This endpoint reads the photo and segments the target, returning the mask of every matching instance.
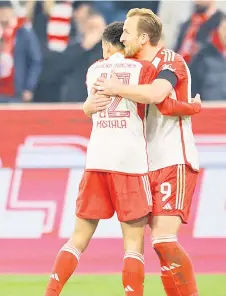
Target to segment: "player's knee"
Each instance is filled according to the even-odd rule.
[[[139,253],[143,254],[144,250],[144,236],[140,235],[141,236],[131,236],[124,239],[124,246],[125,252],[130,251],[138,252]]]
[[[144,233],[145,227],[147,224],[147,217],[144,217],[133,221],[122,223],[121,224],[123,235],[124,243],[124,247],[125,251],[134,251],[142,254],[143,253],[144,239]]]
[[[93,220],[83,219],[77,218],[73,233],[68,243],[75,248],[76,248],[82,252],[84,252],[88,245],[90,240],[92,237],[98,224],[99,220]]]
[[[170,247],[175,246],[175,242],[177,245],[177,236],[175,235],[167,235],[163,236],[159,236],[153,237],[152,241],[152,245],[155,251],[160,259],[160,261],[163,257],[168,256],[168,251],[172,248]]]
[[[154,216],[152,219],[150,227],[151,227],[151,230],[152,238],[155,237],[161,237],[171,235],[177,235],[181,225],[181,218],[178,216]]]
[[[67,244],[79,250],[81,253],[84,252],[88,245],[90,240],[83,236],[76,235],[72,235],[72,236],[69,240]]]
[[[73,233],[67,244],[68,245],[69,245],[79,250],[81,253],[84,252],[87,247],[89,243],[89,238],[88,240],[86,236],[81,234],[82,233]]]

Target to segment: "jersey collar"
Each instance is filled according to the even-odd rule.
[[[121,60],[124,59],[124,55],[118,52],[118,53],[113,54],[110,58],[109,56],[109,60],[114,61],[115,60],[119,61],[117,60]]]

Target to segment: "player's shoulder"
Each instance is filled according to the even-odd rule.
[[[125,59],[128,61],[132,64],[136,65],[138,69],[144,73],[145,71],[145,73],[152,72],[155,70],[151,62],[149,61],[137,59],[131,58]]]
[[[177,72],[179,71],[186,72],[187,67],[185,62],[182,56],[172,50],[165,48],[163,48],[156,56],[152,63],[154,63],[153,64],[157,70],[159,72],[163,70],[169,70],[173,72]]]
[[[162,63],[179,62],[183,63],[185,62],[182,56],[174,51],[170,49],[166,48],[163,48],[160,53],[160,58]]]
[[[150,67],[152,65],[151,62],[143,60],[132,58],[126,58],[126,60],[132,63],[137,64],[144,67]]]

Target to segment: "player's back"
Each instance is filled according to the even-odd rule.
[[[162,115],[161,110],[164,106],[164,103],[156,105],[150,105],[148,114],[147,125],[147,134],[150,170],[155,170],[177,164],[189,164],[193,169],[198,170],[199,166],[197,149],[196,149],[194,137],[192,130],[191,118],[187,116],[179,117],[175,117]],[[162,70],[171,70],[177,77],[177,83],[169,97],[173,99],[187,102],[191,102],[191,79],[189,70],[185,62],[181,56],[172,51],[167,49],[161,50],[152,62],[156,69],[156,77]]]
[[[145,132],[145,105],[135,103],[126,98],[118,97],[112,97],[112,101],[106,111],[97,113],[92,116],[93,122],[93,126],[87,153],[86,170],[95,170],[115,172],[122,172],[130,174],[142,174],[148,172],[148,167]],[[90,68],[87,74],[87,82],[88,92],[92,87],[93,83],[102,75],[106,78],[110,78],[110,74],[112,70],[116,73],[119,79],[126,84],[138,84],[145,83],[144,76],[152,67],[150,63],[146,62],[142,62],[130,59],[126,59],[120,54],[116,54],[108,59],[97,62]]]

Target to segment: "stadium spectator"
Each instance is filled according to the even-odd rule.
[[[86,86],[85,84],[87,68],[102,57],[101,43],[102,35],[106,25],[105,21],[103,16],[97,12],[93,11],[87,20],[83,28],[83,36],[79,44],[73,44],[69,46],[68,50],[65,54],[70,51],[74,51],[74,55],[71,61],[68,58],[68,61],[70,66],[67,70],[67,77],[65,81],[64,88],[63,96],[62,100],[67,102],[78,101],[85,101],[87,94]],[[77,56],[75,53],[77,50]]]
[[[131,9],[136,8],[145,8],[150,9],[155,13],[157,13],[159,4],[160,1],[113,1],[115,4],[115,9],[116,11],[114,15],[111,16],[113,17],[112,21],[118,20],[120,21],[124,21],[126,17],[127,12]]]
[[[37,1],[33,0],[35,1],[27,1],[26,7],[27,11],[27,17],[31,20],[33,28],[39,40],[42,51],[43,52],[46,50],[47,46],[47,25],[49,17],[50,12],[55,2],[51,0],[47,1]]]
[[[175,51],[182,55],[188,64],[191,60],[191,59],[208,39],[212,32],[214,30],[219,26],[220,20],[222,16],[222,12],[216,9],[216,0],[199,1],[195,0],[195,8],[193,13],[189,20],[183,24],[179,32],[177,43],[175,47]]]
[[[71,21],[72,7],[72,3],[69,1],[61,1],[49,0],[47,1],[28,1],[27,6],[27,13],[28,17],[32,20],[33,27],[38,36],[41,46],[43,52],[46,53],[47,48],[53,51],[61,52],[68,46],[70,27]]]
[[[93,3],[94,7],[103,14],[107,23],[110,23],[116,21],[124,21],[126,17],[127,11],[133,8],[140,7],[147,8],[151,9],[154,13],[157,13],[158,7],[160,1],[102,1],[95,0]]]
[[[87,68],[94,62],[102,57],[101,42],[102,34],[106,25],[105,21],[102,15],[91,6],[90,5],[85,18],[84,15],[78,17],[77,13],[73,12],[73,19],[77,33],[73,36],[72,36],[69,44],[65,51],[61,53],[49,52],[48,56],[45,58],[43,71],[40,78],[40,82],[35,97],[35,102],[55,102],[64,101],[69,102],[80,101],[84,101],[87,96],[85,81]],[[83,6],[89,5],[88,3]]]
[[[193,59],[191,63],[190,67],[192,78],[192,94],[198,93],[201,95],[202,99],[207,101],[214,100],[226,100],[226,35],[226,15],[223,15],[219,27],[212,35],[211,40],[207,44]]]
[[[0,4],[0,27],[1,31],[0,52],[0,102],[28,102],[32,101],[34,91],[40,75],[41,67],[41,54],[38,40],[30,24],[18,22],[18,19],[12,6],[9,1],[2,1]]]
[[[74,30],[71,35],[72,40],[76,42],[80,42],[83,37],[86,24],[87,21],[90,16],[95,12],[96,12],[94,9],[91,1],[74,1],[73,4],[72,26],[74,29]]]

